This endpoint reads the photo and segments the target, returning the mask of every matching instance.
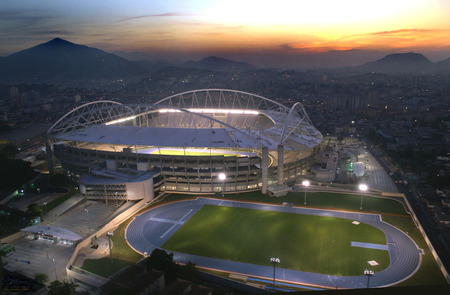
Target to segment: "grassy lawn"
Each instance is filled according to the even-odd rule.
[[[113,247],[111,253],[112,251],[112,264],[110,257],[106,257],[98,259],[87,259],[83,262],[82,269],[86,270],[101,276],[107,278],[118,271],[124,267],[131,265],[137,262],[143,258],[143,256],[131,249],[128,245],[124,237],[126,227],[131,220],[128,220],[120,225],[114,232],[114,236],[111,237]]]
[[[284,202],[290,202],[297,206],[324,209],[358,211],[369,213],[396,214],[403,215],[407,214],[403,206],[400,202],[391,199],[363,196],[363,210],[360,210],[360,195],[345,194],[341,193],[317,192],[313,192],[307,193],[307,205],[304,205],[304,192],[292,192],[282,197],[271,197],[263,195],[258,191],[252,192],[237,194],[226,194],[222,198],[219,194],[217,198],[221,198],[242,201],[258,202],[276,204],[281,204]],[[169,199],[176,200],[184,199],[195,196],[179,194],[171,194],[165,201]],[[210,197],[217,197],[213,195],[212,195]]]
[[[82,269],[96,274],[106,278],[114,274],[123,268],[133,264],[128,261],[116,258],[112,258],[112,263],[109,256],[98,259],[86,259],[83,263]]]
[[[386,244],[386,239],[383,233],[377,229],[366,224],[354,225],[350,220],[330,217],[312,216],[288,213],[259,210],[206,205],[183,225],[162,247],[169,250],[204,256],[270,266],[269,257],[279,257],[281,261],[280,267],[310,272],[314,272],[337,275],[359,275],[362,269],[367,268],[369,260],[376,260],[380,265],[372,269],[378,272],[389,265],[389,256],[387,251],[354,247],[350,246],[351,241],[365,242],[379,244]]]

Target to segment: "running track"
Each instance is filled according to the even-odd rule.
[[[373,275],[370,279],[370,287],[383,287],[396,284],[412,276],[420,268],[422,252],[410,237],[398,229],[382,221],[380,215],[350,212],[331,211],[305,208],[289,207],[285,206],[212,199],[199,198],[195,200],[181,201],[160,206],[145,212],[135,217],[126,230],[125,237],[130,246],[140,253],[150,253],[156,248],[160,246],[205,204],[239,207],[245,208],[313,215],[344,218],[361,222],[374,226],[385,233],[391,263],[389,267]],[[335,276],[304,272],[280,268],[276,269],[276,279],[301,284],[326,288],[365,288],[367,284],[367,277],[363,275],[359,276]],[[216,269],[272,279],[273,275],[273,268],[271,267],[205,257],[174,252],[174,260],[185,263],[190,261],[201,267]]]

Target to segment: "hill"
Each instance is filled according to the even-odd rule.
[[[183,67],[188,68],[193,68],[197,69],[217,71],[224,72],[241,72],[253,70],[256,68],[252,65],[244,62],[237,62],[227,59],[221,58],[214,56],[210,56],[198,61],[188,61],[183,64]]]
[[[446,59],[435,63],[436,67],[436,71],[440,73],[450,73],[450,58],[448,58]]]
[[[21,82],[25,83],[36,82],[50,82],[70,80],[103,79],[125,79],[133,77],[141,77],[146,74],[146,70],[139,66],[125,59],[98,49],[76,44],[70,42],[59,38],[56,38],[50,41],[16,53],[0,59],[0,82]]]
[[[376,61],[367,63],[359,67],[360,70],[369,71],[388,73],[422,73],[434,71],[436,68],[435,64],[433,63],[424,56],[422,54],[410,52],[411,53],[403,53],[391,54],[384,57]]]

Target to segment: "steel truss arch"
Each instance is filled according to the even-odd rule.
[[[67,132],[71,130],[79,129],[80,127],[95,124],[95,122],[92,122],[92,113],[96,111],[98,112],[104,109],[108,108],[113,105],[122,105],[121,103],[113,101],[106,100],[104,101],[100,101],[90,102],[82,105],[74,109],[63,116],[54,123],[47,131],[47,135]]]
[[[289,108],[277,102],[262,96],[242,91],[226,89],[201,89],[184,92],[167,97],[155,103],[157,105],[163,105],[176,107],[185,109],[202,108],[238,109],[246,110],[247,109],[263,111],[275,111],[286,114],[289,112]]]
[[[291,108],[286,118],[282,133],[280,137],[280,144],[283,144],[290,135],[301,125],[306,123],[307,125],[312,126],[313,125],[303,106],[300,102],[296,102]]]

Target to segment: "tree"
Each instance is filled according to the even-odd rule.
[[[27,210],[26,212],[32,217],[38,216],[42,216],[43,214],[43,207],[41,205],[34,203],[31,204],[27,206]]]
[[[195,264],[189,261],[187,264],[183,265],[178,265],[176,275],[176,277],[186,280],[191,281],[191,282],[195,280],[196,279],[198,274],[198,270],[195,265]]]
[[[34,280],[36,281],[43,284],[48,281],[49,278],[47,274],[45,273],[37,273],[36,275],[35,273]]]
[[[61,282],[57,280],[56,280],[52,282],[51,282],[48,288],[48,294],[51,295],[75,295],[76,293],[76,289],[78,285],[72,282],[65,281]]]
[[[166,272],[167,271],[172,267],[173,261],[173,253],[168,254],[165,250],[160,249],[156,248],[152,252],[149,258],[147,258],[146,265],[147,265],[147,269],[155,269]]]
[[[165,250],[160,249],[156,248],[146,260],[145,262],[147,269],[154,269],[159,270],[164,272],[166,284],[168,284],[174,280],[175,278],[179,278],[191,281],[193,281],[197,278],[198,271],[193,262],[189,262],[185,265],[179,265],[173,261],[173,253],[168,254]]]

